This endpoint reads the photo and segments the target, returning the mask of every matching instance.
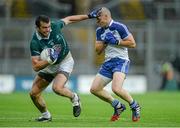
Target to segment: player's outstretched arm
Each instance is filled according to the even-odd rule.
[[[66,25],[72,23],[78,22],[84,20],[89,19],[88,15],[71,15],[73,16],[69,16],[62,19],[62,21],[64,21]]]
[[[99,16],[101,8],[97,8],[99,9],[95,9],[90,12],[88,13],[90,14],[84,15],[76,15],[68,16],[62,19],[65,23],[67,25],[68,24],[77,22],[88,19],[97,18]]]

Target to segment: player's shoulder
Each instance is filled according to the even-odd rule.
[[[101,27],[97,27],[96,29],[96,33],[103,33],[104,31],[105,30]]]
[[[121,29],[119,30],[123,29],[126,29],[127,27],[124,23],[116,21],[113,21],[110,27],[110,29]]]
[[[111,25],[113,27],[122,27],[127,26],[125,24],[119,21],[113,21]]]
[[[32,47],[37,46],[35,47],[39,46],[39,41],[37,37],[35,31],[34,33],[31,40],[30,41],[30,47]]]
[[[61,27],[65,26],[65,22],[64,21],[60,19],[61,20],[53,20],[52,19],[51,24],[52,29],[54,27],[61,26]]]
[[[113,19],[112,26],[121,26],[126,25],[124,23],[119,21],[114,21]]]
[[[38,41],[38,39],[35,32],[34,33],[32,37],[31,42],[32,43],[37,43]]]
[[[97,31],[101,30],[103,28],[101,27],[97,27],[96,30]]]
[[[65,24],[63,20],[59,19],[60,20],[53,20],[51,21],[51,25],[61,24]]]

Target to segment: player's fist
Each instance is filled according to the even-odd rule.
[[[58,53],[55,49],[51,48],[50,50],[49,48],[49,56],[47,60],[50,64],[52,64],[56,63],[57,60],[59,56],[59,51]]]
[[[119,42],[114,35],[110,32],[106,33],[104,41],[105,41],[105,43],[113,45],[118,45]]]
[[[100,10],[103,8],[97,8],[99,9],[95,9],[91,11],[88,15],[88,16],[90,19],[93,18],[97,18],[99,16],[100,12]]]

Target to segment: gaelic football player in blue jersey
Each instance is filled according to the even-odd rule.
[[[72,23],[84,20],[91,18],[96,18],[97,10],[93,11],[87,15],[79,15],[69,16],[57,21],[50,21],[49,17],[44,15],[41,15],[37,17],[35,21],[36,29],[30,43],[31,58],[33,70],[37,72],[37,75],[34,80],[31,91],[30,92],[30,96],[34,104],[41,113],[42,115],[35,120],[38,121],[51,121],[52,117],[49,111],[48,110],[44,100],[41,94],[44,89],[53,81],[52,86],[53,91],[57,94],[68,98],[71,100],[73,107],[73,114],[76,118],[77,117],[79,116],[81,112],[80,99],[78,95],[66,87],[65,88],[65,83],[66,83],[73,69],[74,61],[73,59],[66,40],[63,35],[61,30],[65,26],[71,23]],[[48,56],[46,60],[42,60],[40,56],[42,51],[47,48],[50,48],[48,52]]]
[[[136,44],[132,34],[129,31],[127,27],[123,24],[119,22],[114,21],[111,17],[111,13],[107,8],[103,7],[102,9],[97,12],[97,25],[99,26],[96,30],[96,38],[95,49],[98,54],[101,54],[105,49],[105,60],[101,67],[100,68],[93,82],[90,90],[92,94],[107,102],[113,107],[114,111],[110,121],[114,121],[118,120],[121,114],[126,108],[124,104],[117,99],[113,98],[108,92],[104,90],[104,88],[108,83],[112,81],[112,91],[118,96],[127,102],[128,102],[132,111],[132,121],[138,121],[140,118],[140,107],[138,103],[132,97],[122,86],[127,73],[128,73],[130,61],[128,55],[128,48],[135,48]]]

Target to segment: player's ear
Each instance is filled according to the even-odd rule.
[[[37,25],[36,28],[36,30],[39,30],[40,29]]]

